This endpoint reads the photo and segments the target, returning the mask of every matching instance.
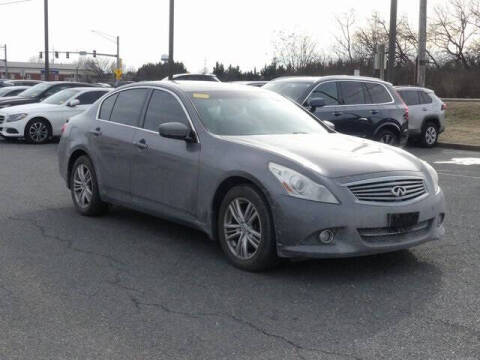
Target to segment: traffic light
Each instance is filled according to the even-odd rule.
[[[66,58],[69,59],[69,52],[66,52]]]
[[[59,59],[57,58],[59,58],[59,54],[58,51],[55,51],[55,58]]]
[[[39,58],[42,59],[43,57],[43,52],[39,52]]]
[[[93,57],[97,57],[95,56],[97,55],[96,50],[93,50]]]

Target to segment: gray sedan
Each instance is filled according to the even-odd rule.
[[[275,265],[279,258],[335,257],[356,256],[399,250],[440,238],[444,233],[445,200],[435,170],[428,164],[401,149],[359,138],[338,134],[299,106],[277,94],[257,88],[212,82],[163,82],[136,83],[108,94],[85,112],[73,118],[65,127],[59,146],[59,169],[70,190],[74,205],[81,214],[91,216],[105,214],[110,204],[122,205],[200,229],[219,242],[228,259],[235,265],[245,270],[258,271]]]

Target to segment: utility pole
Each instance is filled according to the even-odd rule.
[[[169,78],[171,81],[173,77],[174,57],[174,43],[173,45],[174,37],[174,0],[170,0],[169,23],[169,55],[168,62],[169,66],[168,67]]]
[[[116,38],[117,50],[116,55],[117,53],[116,60],[116,68],[119,69],[121,68],[120,59],[120,39],[118,35]]]
[[[45,63],[44,72],[45,80],[49,82],[49,71],[50,73],[49,64],[49,45],[48,24],[48,0],[44,0],[44,21],[45,41]]]
[[[393,83],[394,79],[394,68],[396,48],[397,16],[397,0],[391,0],[390,21],[389,44],[387,74],[387,80]]]
[[[379,75],[381,80],[385,80],[385,45],[386,44],[382,43],[377,45],[377,51],[376,62],[375,67],[379,69]]]
[[[0,48],[3,48],[4,50],[4,66],[5,78],[8,79],[9,77],[8,65],[7,52],[7,46],[5,43],[3,47],[2,45]]]
[[[418,49],[417,74],[417,85],[425,88],[426,78],[426,62],[427,64],[426,55],[426,40],[427,32],[426,34],[427,26],[427,0],[420,0],[419,22]]]

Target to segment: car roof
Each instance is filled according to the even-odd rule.
[[[69,90],[73,89],[83,91],[103,91],[108,92],[114,89],[110,88],[100,87],[75,87],[73,88],[66,89],[64,90]]]
[[[405,85],[403,86],[395,86],[395,89],[398,90],[420,90],[433,93],[435,91],[424,87],[416,86],[411,86]]]
[[[171,80],[164,80],[160,81],[148,81],[140,82],[123,86],[118,89],[124,89],[136,87],[141,86],[156,86],[160,87],[174,90],[174,89],[186,92],[199,91],[220,91],[224,90],[239,91],[262,91],[261,88],[252,87],[248,87],[242,84],[236,84],[220,82],[204,81],[183,80],[179,81]]]
[[[315,83],[323,81],[341,80],[372,81],[380,83],[392,85],[390,83],[382,80],[378,78],[362,76],[340,75],[327,75],[325,76],[290,76],[280,77],[272,80],[272,82],[288,82],[293,81],[300,82]]]

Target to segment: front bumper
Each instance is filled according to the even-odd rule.
[[[273,209],[277,242],[277,252],[280,257],[313,258],[353,257],[394,251],[409,248],[433,240],[439,240],[445,233],[443,222],[445,214],[445,200],[442,190],[437,194],[428,196],[408,204],[382,205],[376,205],[354,202],[337,205],[316,203],[281,195],[275,202]],[[419,226],[408,229],[395,233],[387,227],[387,213],[407,213],[409,212],[419,212]],[[319,232],[325,229],[333,229],[335,236],[334,242],[327,245],[322,244],[318,238]]]
[[[24,137],[25,121],[21,120],[22,121],[8,122],[4,121],[3,123],[0,123],[0,135],[4,137],[13,138],[15,138]]]

